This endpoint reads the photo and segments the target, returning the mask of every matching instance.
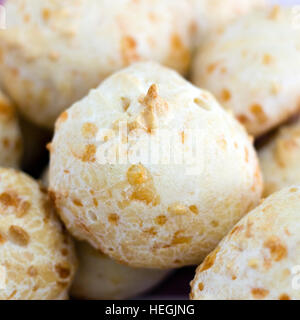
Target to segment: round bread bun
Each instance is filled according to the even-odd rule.
[[[119,262],[135,267],[156,268],[170,268],[199,263],[206,254],[211,251],[234,224],[260,200],[262,185],[257,157],[251,140],[241,125],[219,105],[212,95],[193,86],[173,71],[155,63],[147,62],[133,65],[111,76],[85,98],[74,105],[60,116],[56,124],[55,134],[50,149],[50,191],[60,214],[67,227],[75,237],[84,240]]]
[[[210,32],[219,31],[227,24],[239,16],[248,13],[248,12],[257,8],[265,7],[267,1],[263,0],[198,0],[190,0],[194,8],[194,12],[196,13],[197,29],[198,32],[197,37],[198,45],[201,44],[206,37]]]
[[[300,186],[293,186],[282,190],[270,196],[258,207],[242,219],[222,241],[219,245],[204,261],[197,269],[195,278],[191,284],[192,289],[191,298],[197,300],[213,299],[242,300],[257,300],[261,299],[280,300],[300,299],[299,282],[300,249],[299,245],[300,239]]]
[[[68,299],[68,291],[75,272],[76,261],[72,242],[60,223],[47,195],[40,187],[38,183],[28,176],[13,169],[0,168],[0,206],[1,210],[0,221],[0,300],[7,300],[11,299],[22,300]]]
[[[290,9],[284,9],[276,6],[263,10],[259,10],[239,18],[225,28],[222,32],[214,34],[199,50],[195,58],[192,74],[193,83],[212,92],[225,108],[231,109],[240,122],[245,125],[249,133],[255,136],[259,136],[265,133],[299,111],[300,94],[299,90],[300,82],[300,29],[293,26],[294,17]]]
[[[274,137],[259,150],[259,158],[264,179],[264,196],[268,196],[274,192],[286,187],[296,184],[300,184],[300,119],[297,119],[296,121],[279,129]]]
[[[76,274],[70,293],[71,296],[80,299],[109,300],[128,299],[134,297],[147,291],[159,284],[167,275],[170,272],[166,270],[142,269],[137,269],[118,264],[108,257],[99,251],[96,250],[88,244],[83,242],[78,242],[76,245],[77,252],[79,260],[79,268]]]
[[[1,90],[0,93],[0,166],[18,168],[20,164],[20,160],[22,152],[22,141],[21,134],[15,109],[11,102]]]
[[[188,70],[190,62],[190,52],[194,37],[193,26],[194,20],[194,12],[188,0],[116,0],[112,1],[102,0],[54,0],[50,1],[38,0],[12,0],[6,2],[6,15],[9,17],[6,30],[0,32],[0,45],[1,55],[0,72],[4,77],[3,85],[17,104],[23,114],[34,123],[45,127],[52,128],[56,117],[73,103],[87,94],[91,88],[95,88],[104,78],[123,67],[140,60],[154,60],[173,68],[184,74]]]

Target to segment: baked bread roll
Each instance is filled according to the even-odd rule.
[[[87,94],[91,88],[95,88],[106,77],[116,71],[136,61],[145,60],[154,60],[173,68],[184,74],[188,70],[190,62],[190,52],[193,44],[194,34],[192,26],[195,21],[193,9],[188,0],[142,0],[138,1],[126,0],[116,0],[112,1],[102,0],[54,0],[50,1],[38,0],[12,0],[6,2],[6,13],[8,17],[6,30],[0,31],[0,47],[1,53],[0,74],[4,77],[3,85],[17,104],[20,110],[28,119],[37,124],[52,129],[55,119],[62,111]]]
[[[300,84],[300,30],[293,26],[294,17],[290,9],[284,9],[276,6],[271,8],[251,13],[236,20],[222,31],[213,35],[199,50],[195,58],[192,79],[193,83],[212,92],[225,108],[231,109],[240,122],[245,125],[249,133],[255,136],[260,136],[280,124],[299,111],[300,94],[298,89]]]
[[[242,300],[296,300],[300,300],[299,279],[300,249],[299,245],[300,237],[300,186],[293,186],[282,190],[272,195],[240,221],[222,241],[219,245],[204,261],[197,269],[195,278],[191,284],[192,289],[191,298],[197,300],[211,299]]]
[[[210,252],[237,221],[259,202],[262,189],[261,175],[255,150],[250,139],[242,126],[216,102],[210,94],[193,86],[173,71],[157,64],[148,62],[135,64],[109,77],[95,90],[62,114],[57,121],[54,138],[50,147],[50,191],[61,217],[70,231],[76,238],[87,241],[93,246],[117,261],[132,267],[168,269],[198,263]]]
[[[137,269],[118,264],[105,255],[91,247],[89,244],[82,242],[78,242],[76,245],[79,262],[79,268],[77,272],[70,292],[71,296],[80,299],[111,300],[127,299],[132,298],[149,290],[159,284],[171,271],[165,270],[143,269]]]
[[[20,300],[33,300],[64,299],[68,298],[68,291],[74,276],[76,264],[76,260],[72,241],[61,225],[52,206],[47,194],[42,190],[37,182],[23,173],[10,169],[0,168],[0,206],[1,210],[0,221],[0,300],[7,300],[11,299]]]

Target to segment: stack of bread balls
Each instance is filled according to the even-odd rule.
[[[183,266],[199,266],[191,283],[191,299],[300,299],[293,280],[293,267],[300,264],[298,213],[300,209],[300,31],[293,24],[292,9],[269,5],[263,0],[73,0],[33,1],[10,0],[6,2],[7,28],[0,31],[0,291],[0,299],[127,299],[136,297],[152,290]],[[44,156],[46,141],[49,158]]]
[[[96,87],[103,79],[117,70],[134,62],[147,59],[152,59],[165,64],[184,74],[188,71],[192,46],[194,17],[192,7],[187,0],[147,0],[135,1],[77,0],[72,2],[65,0],[56,0],[52,1],[34,0],[29,2],[25,0],[14,0],[6,2],[7,14],[10,18],[8,21],[7,30],[0,35],[0,49],[2,53],[0,72],[3,79],[3,85],[17,103],[21,112],[29,119],[39,125],[52,128],[56,118],[62,111],[87,94],[91,88]]]
[[[42,0],[13,0],[7,2],[6,7],[8,19],[6,31],[0,34],[1,65],[0,69],[3,85],[18,105],[21,112],[34,123],[48,128],[52,128],[56,118],[62,111],[87,94],[91,88],[95,88],[106,77],[116,71],[132,63],[143,60],[154,60],[185,74],[189,71],[192,52],[196,44],[195,40],[199,33],[204,35],[210,28],[229,20],[233,17],[246,12],[251,8],[263,4],[264,0],[230,0],[226,6],[219,1],[203,0],[198,1],[190,0],[116,0],[112,1],[100,0],[76,0],[71,4],[66,0],[55,0],[46,2]]]

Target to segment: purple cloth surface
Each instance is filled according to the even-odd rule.
[[[153,300],[151,299],[160,300],[188,300],[190,291],[190,281],[192,281],[195,275],[195,271],[196,267],[187,267],[177,270],[169,276],[166,280],[153,290],[149,292],[145,295],[135,298],[138,299],[146,299]]]

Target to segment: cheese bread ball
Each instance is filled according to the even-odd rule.
[[[300,118],[298,120],[281,128],[271,140],[259,150],[259,158],[264,178],[264,195],[266,196],[285,187],[296,184],[300,184]]]
[[[192,289],[191,298],[196,300],[213,299],[244,300],[257,300],[261,299],[280,300],[300,299],[299,283],[300,245],[300,186],[293,186],[282,190],[270,196],[258,207],[242,219],[222,241],[219,245],[204,261],[197,269],[195,279],[191,282]]]
[[[188,0],[81,0],[54,0],[50,1],[38,0],[12,0],[6,2],[7,29],[0,32],[0,47],[1,53],[0,74],[4,76],[4,86],[27,118],[39,125],[52,128],[56,117],[65,109],[88,93],[91,88],[95,88],[102,80],[115,71],[136,61],[143,60],[155,60],[173,68],[183,73],[187,72],[190,62],[190,52],[194,35],[192,27],[195,21],[193,9]]]
[[[170,268],[199,263],[202,259],[243,215],[259,202],[262,187],[260,171],[256,154],[251,141],[244,129],[230,114],[223,110],[210,94],[193,86],[173,71],[157,64],[148,62],[136,64],[111,76],[85,98],[72,106],[59,117],[50,150],[50,190],[60,214],[67,227],[75,237],[87,241],[96,248],[118,261],[133,267]]]
[[[256,136],[262,135],[288,118],[299,111],[300,94],[299,90],[300,82],[300,29],[293,26],[294,17],[291,9],[284,9],[277,6],[265,10],[261,10],[242,17],[226,27],[223,32],[214,34],[200,49],[195,58],[192,79],[195,84],[212,92],[225,107],[232,110],[241,123],[245,125],[249,133]]]
[[[0,277],[3,281],[0,290],[0,300],[19,299],[25,300],[64,299],[68,298],[68,290],[74,276],[76,260],[72,243],[59,221],[47,195],[33,179],[23,173],[10,169],[0,168],[0,206],[1,210],[0,221]]]
[[[22,150],[22,142],[20,130],[16,113],[15,114],[15,109],[10,100],[0,91],[0,166],[17,168],[19,167]]]
[[[118,264],[102,253],[96,250],[89,245],[83,242],[78,242],[76,245],[77,252],[79,260],[79,268],[77,272],[70,292],[71,296],[81,299],[110,300],[126,299],[134,297],[152,288],[164,279],[169,272],[165,270],[143,269],[137,269]]]
[[[265,0],[200,0],[189,0],[194,7],[194,11],[196,15],[197,34],[198,45],[202,43],[203,39],[205,39],[208,33],[221,30],[224,26],[239,16],[245,14],[254,9],[266,6],[267,1]]]

